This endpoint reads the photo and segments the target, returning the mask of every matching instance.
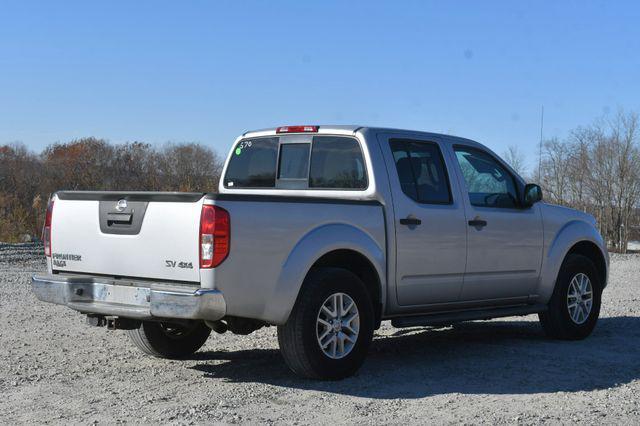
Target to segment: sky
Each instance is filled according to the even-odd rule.
[[[544,137],[566,137],[572,129],[622,109],[640,111],[640,2],[634,1],[482,1],[303,2],[299,1],[172,1],[44,2],[0,0],[0,144],[22,142],[35,152],[52,143],[93,136],[115,142],[140,141],[155,144],[170,142],[200,142],[226,155],[235,137],[247,130],[291,124],[355,124],[403,128],[452,134],[478,140],[501,154],[509,145],[517,145],[532,165],[536,160],[542,105],[544,109]]]

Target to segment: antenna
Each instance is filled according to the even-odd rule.
[[[543,136],[544,114],[544,105],[542,105],[541,112],[540,131],[539,150],[539,154],[538,175],[538,181],[542,180],[541,179],[541,162],[542,156]]]

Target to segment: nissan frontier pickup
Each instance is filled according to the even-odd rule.
[[[212,332],[248,334],[264,326],[276,326],[280,349],[287,366],[300,377],[337,380],[353,374],[362,365],[376,329],[388,319],[394,327],[436,326],[500,317],[536,314],[548,337],[571,340],[586,338],[595,327],[608,274],[608,253],[591,215],[543,202],[540,186],[526,182],[489,148],[468,139],[426,132],[353,126],[308,126],[281,127],[244,133],[231,147],[218,188],[203,188],[201,193],[59,191],[50,198],[43,235],[48,273],[32,277],[33,291],[40,300],[65,306],[86,315],[89,324],[125,330],[135,345],[148,355],[169,358],[187,357],[199,349]]]

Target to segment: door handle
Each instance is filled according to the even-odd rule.
[[[406,217],[408,218],[404,218],[400,219],[400,224],[403,225],[409,225],[407,226],[414,225],[419,225],[421,224],[421,220],[417,218],[413,217]]]
[[[487,221],[480,219],[476,219],[478,218],[471,220],[467,221],[469,226],[481,228],[487,226]]]
[[[133,215],[131,214],[109,213],[107,215],[107,225],[110,226],[113,224],[131,224]]]

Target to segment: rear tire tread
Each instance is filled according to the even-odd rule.
[[[304,378],[337,380],[350,376],[359,368],[363,361],[372,339],[374,323],[373,305],[370,296],[361,280],[357,276],[346,269],[329,267],[312,269],[304,283],[297,301],[286,323],[278,327],[278,339],[280,350],[285,362],[294,373]],[[315,334],[311,337],[304,332],[311,333],[310,321],[315,319],[320,305],[326,298],[327,287],[332,287],[334,291],[350,292],[350,296],[356,301],[361,318],[361,326],[356,347],[343,359],[330,361],[322,352],[317,343]]]

